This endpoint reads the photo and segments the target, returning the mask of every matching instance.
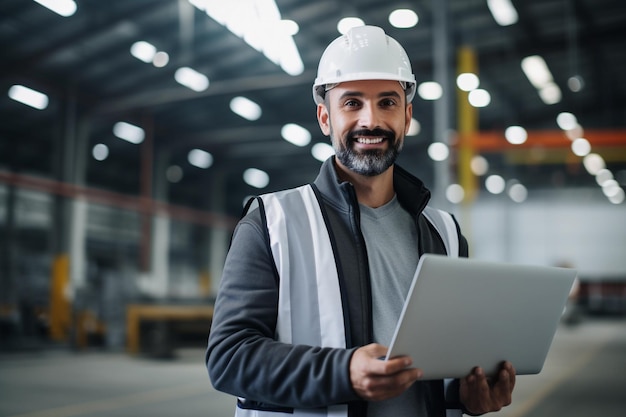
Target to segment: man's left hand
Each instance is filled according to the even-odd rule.
[[[512,400],[512,392],[515,384],[516,374],[515,370],[510,362],[504,362],[494,379],[488,378],[480,367],[474,368],[470,374],[464,378],[460,380],[460,399],[467,411],[472,414],[477,415],[498,411],[503,407],[509,405]]]

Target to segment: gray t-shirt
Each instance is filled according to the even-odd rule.
[[[419,259],[417,230],[414,218],[404,210],[395,197],[389,203],[376,209],[361,205],[361,227],[366,243],[371,279],[373,311],[373,320],[374,340],[385,346],[389,346]],[[424,399],[427,394],[427,388],[417,383],[400,396],[389,400],[378,402],[371,402],[368,407],[368,417],[411,417],[428,415]]]

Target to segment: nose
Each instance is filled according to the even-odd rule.
[[[360,128],[367,129],[372,129],[380,127],[380,116],[379,111],[376,106],[370,103],[364,103],[359,113],[359,124]]]

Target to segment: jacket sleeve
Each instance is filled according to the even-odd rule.
[[[211,381],[215,388],[250,401],[282,407],[304,408],[320,407],[352,401],[359,399],[351,385],[349,375],[349,363],[354,350],[285,344],[275,340],[278,298],[278,285],[270,250],[266,242],[259,211],[255,210],[244,218],[236,228],[226,260],[215,305],[213,321],[209,337],[206,355],[206,363]]]

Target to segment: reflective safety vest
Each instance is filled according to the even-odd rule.
[[[310,184],[300,187],[256,197],[262,212],[265,216],[273,259],[279,275],[278,315],[276,333],[279,342],[325,347],[346,348],[344,316],[336,262],[329,235],[316,194]],[[458,256],[459,240],[455,223],[450,214],[427,206],[423,213],[440,235],[450,256]],[[265,411],[237,408],[236,417],[259,417],[283,415],[345,417],[348,412],[348,405],[342,404],[320,409],[295,409],[292,414],[283,412]],[[460,410],[448,410],[447,417],[461,416]]]

